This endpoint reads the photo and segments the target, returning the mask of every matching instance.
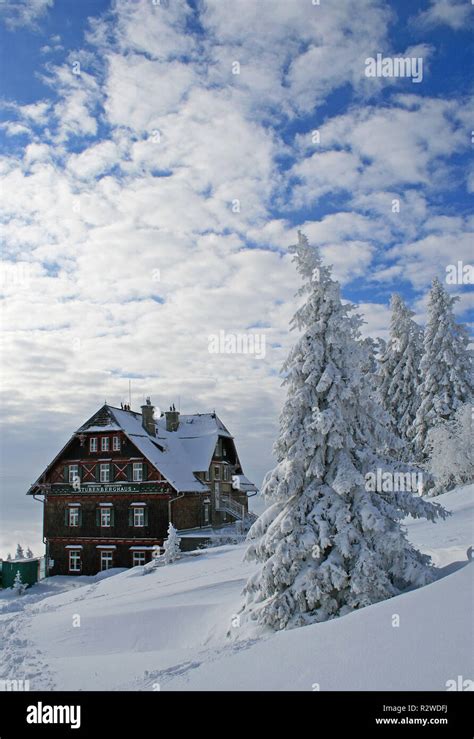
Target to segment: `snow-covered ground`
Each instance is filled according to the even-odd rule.
[[[231,625],[232,617],[240,607],[242,587],[255,566],[242,561],[246,545],[223,546],[187,555],[177,562],[144,575],[142,568],[104,573],[95,577],[53,577],[33,587],[22,598],[4,590],[0,596],[1,678],[30,679],[30,689],[115,690],[445,690],[448,679],[473,679],[473,564],[467,562],[466,551],[474,542],[474,485],[466,485],[436,499],[454,514],[445,521],[434,524],[407,520],[410,539],[432,556],[443,576],[433,584],[329,622],[274,634],[250,635]]]

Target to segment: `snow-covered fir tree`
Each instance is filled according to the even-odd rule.
[[[469,338],[466,328],[455,321],[453,307],[458,298],[450,296],[437,278],[434,278],[430,294],[428,308],[428,319],[424,338],[423,355],[420,363],[421,381],[420,390],[420,404],[416,415],[414,444],[420,459],[427,458],[429,451],[427,445],[427,436],[430,429],[442,422],[451,420],[460,406],[466,403],[472,403],[473,397],[472,357],[468,348]]]
[[[163,560],[164,564],[169,564],[175,561],[179,557],[180,553],[180,538],[178,535],[177,531],[170,521],[168,529],[168,538],[164,542],[164,549]]]
[[[22,581],[21,575],[19,569],[16,573],[12,588],[18,595],[22,595],[25,591],[27,587]]]
[[[414,422],[420,401],[419,394],[420,375],[419,370],[423,347],[423,331],[413,320],[413,313],[398,294],[393,294],[390,305],[391,309],[390,338],[379,360],[379,390],[382,403],[392,420],[392,430],[401,438],[403,445],[401,456],[405,458],[412,458],[412,448],[415,431]]]
[[[15,559],[22,559],[24,558],[24,554],[22,546],[19,544],[17,544],[17,548],[15,556]]]
[[[11,553],[8,553],[7,556],[7,561],[12,561]]]
[[[464,404],[458,408],[453,419],[443,422],[428,431],[427,444],[429,457],[428,462],[428,467],[435,480],[435,484],[429,494],[434,495],[442,493],[457,485],[474,481],[474,448],[472,436],[472,404]]]
[[[28,546],[25,557],[29,559],[34,558],[34,556],[33,552],[30,547],[29,548]]]
[[[362,371],[372,376],[376,374],[378,368],[377,365],[377,352],[378,348],[377,341],[370,337],[367,337],[361,342],[364,349]]]
[[[300,232],[297,245],[289,248],[304,283],[298,295],[307,298],[293,318],[292,327],[303,331],[283,367],[288,394],[280,418],[280,433],[274,449],[278,464],[265,478],[263,492],[270,505],[249,531],[247,557],[262,564],[247,583],[241,621],[253,620],[276,629],[295,627],[336,617],[395,595],[408,586],[426,584],[433,576],[430,560],[409,543],[399,521],[408,514],[433,520],[444,510],[406,492],[372,492],[365,483],[367,473],[377,468],[390,469],[388,459],[377,449],[389,449],[392,439],[383,411],[373,402],[364,375],[363,347],[359,337],[360,317],[353,314],[353,306],[342,304],[339,285],[331,278],[331,269],[322,265],[319,253]]]

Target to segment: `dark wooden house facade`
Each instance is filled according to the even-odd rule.
[[[237,520],[244,521],[248,515],[248,495],[256,492],[255,486],[244,476],[233,438],[215,413],[184,415],[173,409],[156,419],[149,398],[139,414],[126,407],[119,409],[106,404],[79,429],[27,492],[44,503],[44,534],[48,574],[93,574],[112,567],[129,567],[145,564],[162,548],[170,521],[183,535],[207,531],[212,527],[222,527]]]

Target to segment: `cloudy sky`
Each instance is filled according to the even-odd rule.
[[[436,275],[445,280],[446,265],[469,261],[472,245],[469,203],[474,187],[471,63],[473,5],[465,0],[205,0],[0,0],[0,206],[3,224],[0,278],[3,338],[0,374],[2,398],[1,555],[18,540],[38,548],[41,535],[41,505],[24,496],[27,489],[72,432],[106,400],[115,406],[127,398],[130,377],[134,408],[149,394],[162,409],[174,401],[185,412],[216,411],[235,435],[247,474],[258,483],[269,466],[282,394],[278,371],[293,339],[287,329],[298,281],[285,250],[301,227],[333,266],[346,298],[360,304],[368,335],[386,336],[390,292],[400,291],[424,323],[428,283]],[[265,336],[265,356],[208,353],[209,337],[221,331]],[[366,59],[378,55],[423,59],[422,79],[366,76]],[[467,323],[473,294],[466,285],[453,285],[459,317]]]

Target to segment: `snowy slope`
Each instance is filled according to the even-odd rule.
[[[469,546],[474,546],[474,522],[473,518],[474,494],[474,485],[470,484],[456,489],[430,500],[441,503],[453,515],[443,524],[432,524],[424,520],[407,521],[410,540],[426,553],[431,556],[434,564],[441,568],[457,561],[464,561],[466,557],[466,551]]]
[[[438,497],[440,502],[455,513],[446,521],[433,524],[407,521],[410,538],[433,556],[445,576],[431,585],[329,622],[265,636],[242,634],[232,628],[233,639],[226,636],[232,617],[240,607],[242,587],[255,566],[242,562],[245,545],[220,547],[184,557],[178,562],[144,575],[142,568],[105,573],[95,578],[51,578],[19,598],[6,591],[0,598],[0,626],[3,648],[2,677],[30,679],[30,689],[64,689],[199,690],[312,690],[316,683],[322,689],[443,690],[449,678],[473,678],[473,564],[467,564],[466,549],[473,543],[474,484]],[[392,626],[394,614],[399,616],[399,627]]]

